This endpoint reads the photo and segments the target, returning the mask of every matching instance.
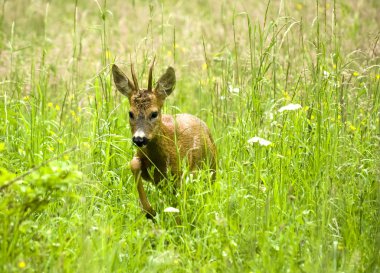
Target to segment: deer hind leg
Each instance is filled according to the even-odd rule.
[[[134,157],[130,163],[131,169],[135,179],[135,181],[137,185],[137,189],[139,194],[139,198],[144,211],[145,213],[146,211],[146,217],[149,219],[153,219],[153,218],[156,214],[156,213],[150,204],[147,198],[146,193],[143,186],[143,183],[141,175],[142,169],[141,159],[138,157]]]

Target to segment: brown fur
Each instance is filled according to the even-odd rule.
[[[213,179],[215,178],[216,164],[216,148],[208,128],[206,124],[196,117],[189,114],[181,114],[174,116],[161,114],[161,109],[165,99],[173,90],[175,85],[175,76],[174,69],[169,67],[166,72],[158,81],[154,90],[152,90],[152,65],[150,69],[149,81],[147,90],[140,90],[135,88],[137,85],[137,79],[132,83],[115,64],[112,69],[115,83],[118,90],[129,98],[130,104],[130,125],[133,136],[137,132],[141,132],[147,140],[146,145],[139,148],[131,162],[131,169],[135,177],[141,203],[148,217],[153,217],[156,213],[149,203],[142,183],[142,179],[153,182],[157,184],[164,180],[169,172],[179,180],[182,175],[182,164],[186,163],[192,171],[203,166],[203,164],[208,164],[212,173]],[[134,77],[134,72],[132,67],[132,74]]]

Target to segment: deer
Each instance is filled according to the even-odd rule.
[[[182,163],[186,162],[191,173],[208,165],[212,181],[215,181],[216,169],[216,147],[209,129],[204,121],[190,114],[182,114],[170,115],[162,113],[162,108],[167,97],[173,92],[176,82],[175,68],[169,66],[153,87],[153,70],[155,59],[149,68],[148,85],[147,89],[140,89],[133,64],[131,66],[132,82],[115,63],[112,67],[113,79],[117,90],[129,99],[129,122],[133,144],[138,148],[130,163],[130,168],[136,184],[141,206],[147,218],[153,220],[157,213],[151,206],[144,189],[143,180],[151,182],[156,186],[165,181],[170,173],[177,180],[181,179],[183,174]]]

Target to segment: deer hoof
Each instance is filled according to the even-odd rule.
[[[156,214],[155,212],[151,213],[146,213],[146,215],[145,215],[147,219],[152,220],[154,222],[155,222],[155,218],[154,218]]]

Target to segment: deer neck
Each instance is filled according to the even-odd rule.
[[[170,135],[170,130],[165,124],[161,122],[160,126],[157,132],[156,133],[156,137],[151,140],[144,148],[144,152],[150,159],[154,161],[157,160],[166,160],[168,148],[168,142]]]

